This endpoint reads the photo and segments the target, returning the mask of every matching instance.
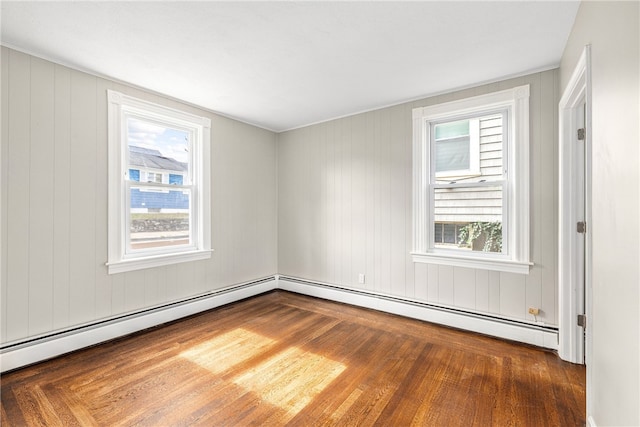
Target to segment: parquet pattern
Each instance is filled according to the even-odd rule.
[[[180,426],[195,425],[218,426],[281,425],[304,426],[583,426],[585,418],[585,367],[564,363],[552,352],[378,312],[279,291],[275,291],[3,375],[1,387],[1,426]]]

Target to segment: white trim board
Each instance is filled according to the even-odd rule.
[[[578,314],[586,314],[590,319],[592,254],[590,233],[591,221],[591,97],[590,46],[586,45],[581,55],[559,104],[559,170],[558,261],[558,277],[559,325],[560,339],[558,352],[561,359],[575,363],[588,364],[591,327],[586,329],[587,339],[586,347],[584,340],[585,331],[576,322]],[[586,109],[584,121],[585,137],[583,142],[584,158],[584,210],[582,219],[577,204],[579,197],[576,188],[577,178],[580,173],[575,163],[578,150],[574,132],[578,126],[575,114],[583,101]],[[579,235],[576,231],[576,224],[578,220],[584,220],[587,226],[587,231],[584,235],[584,254],[580,254]],[[576,274],[576,266],[580,264],[580,256],[584,256],[583,276]]]
[[[558,350],[558,332],[554,329],[522,324],[512,321],[491,318],[476,314],[436,307],[416,301],[407,300],[350,289],[344,289],[333,286],[290,277],[278,276],[278,289],[299,293],[305,295],[372,309],[385,312],[483,334],[514,341],[530,344],[549,349]]]
[[[117,318],[76,327],[70,330],[58,332],[47,336],[31,338],[20,344],[6,344],[6,348],[0,352],[0,372],[4,372],[22,367],[90,346],[201,312],[276,289],[277,285],[276,277],[271,277],[229,287],[183,301],[135,313],[131,313]]]
[[[77,350],[165,323],[277,289],[367,308],[470,331],[556,350],[558,346],[558,333],[555,329],[539,327],[502,319],[491,318],[477,314],[442,308],[415,301],[350,289],[339,288],[333,285],[276,275],[274,276],[247,282],[181,301],[115,318],[76,327],[43,336],[30,338],[18,343],[6,343],[0,353],[0,372],[5,372],[39,362]]]

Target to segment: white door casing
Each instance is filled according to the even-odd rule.
[[[590,81],[590,46],[586,46],[559,103],[559,144],[559,314],[559,354],[562,359],[575,363],[588,364],[590,352],[589,343],[589,323],[593,321],[590,308],[591,250],[590,227],[591,188],[590,184],[591,152],[591,104]],[[577,324],[578,314],[587,316],[586,343],[585,349],[585,330]],[[577,228],[578,222],[584,222],[586,226],[586,233],[578,233]],[[584,129],[584,139],[578,138],[578,129]]]

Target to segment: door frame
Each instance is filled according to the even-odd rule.
[[[592,142],[591,121],[591,55],[590,44],[585,47],[559,103],[559,244],[558,248],[559,320],[559,342],[558,353],[561,358],[570,362],[588,365],[592,353],[590,336],[593,322],[591,306],[592,255],[591,244],[591,146]],[[574,160],[577,154],[576,136],[577,128],[577,113],[584,102],[585,108],[584,127],[585,131],[584,148],[584,219],[587,231],[584,235],[584,284],[578,282],[580,278],[575,271],[581,251],[578,246],[580,237],[576,231],[576,224],[578,220],[576,187],[578,178]],[[577,325],[577,314],[586,314],[588,321],[586,331]]]

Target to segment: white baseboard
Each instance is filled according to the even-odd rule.
[[[597,427],[597,425],[595,421],[592,417],[593,416],[588,416],[587,419],[587,426],[590,427]]]
[[[279,276],[277,288],[306,295],[368,308],[461,329],[556,350],[558,346],[558,334],[557,330],[500,319],[433,306],[415,301],[405,300],[388,296],[364,292],[359,290],[338,288],[330,285],[311,282],[304,280]]]
[[[0,354],[0,372],[4,372],[45,360],[86,347],[175,320],[269,291],[277,287],[276,277],[272,277],[242,284],[219,290],[183,301],[156,308],[150,309],[97,323],[80,326],[68,331],[62,331],[42,337],[33,338],[21,344],[7,345]]]
[[[339,288],[331,285],[275,275],[271,277],[241,284],[182,301],[95,323],[79,326],[67,331],[59,331],[42,337],[33,337],[21,343],[7,343],[0,352],[0,372],[5,372],[48,359],[83,348],[185,317],[275,289],[279,289],[381,311],[534,345],[545,348],[558,350],[558,331],[500,319],[433,306],[419,302],[370,293],[359,290]]]

